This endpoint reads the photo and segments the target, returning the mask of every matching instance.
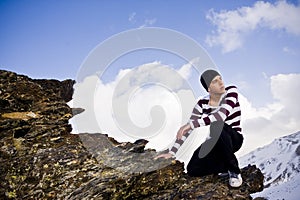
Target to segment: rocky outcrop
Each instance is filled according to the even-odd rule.
[[[299,145],[296,150],[296,152],[295,150],[296,155],[300,156],[300,145]]]
[[[184,173],[184,164],[177,161],[160,159],[153,161],[153,157],[158,154],[153,150],[144,148],[147,141],[139,140],[134,143],[119,143],[106,135],[100,134],[80,134],[76,135],[70,134],[71,130],[68,120],[73,116],[72,111],[66,104],[72,97],[74,81],[70,80],[63,81],[51,80],[35,80],[11,72],[0,70],[0,195],[1,199],[251,199],[250,194],[263,190],[263,176],[259,169],[254,166],[249,166],[241,170],[244,181],[243,185],[236,190],[228,187],[228,177],[208,176],[200,178],[190,177]]]

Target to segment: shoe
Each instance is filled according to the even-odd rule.
[[[229,177],[229,185],[232,187],[239,187],[241,186],[243,181],[242,180],[241,174],[239,174],[232,172],[228,171]]]

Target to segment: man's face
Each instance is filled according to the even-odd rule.
[[[218,94],[222,94],[226,92],[225,89],[224,83],[221,76],[220,77],[219,75],[215,77],[210,84],[209,88],[208,89],[209,92],[212,93]]]

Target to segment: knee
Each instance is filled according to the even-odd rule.
[[[244,138],[243,138],[242,134],[238,133],[236,137],[238,138],[234,141],[233,151],[236,152],[240,149],[243,143]]]

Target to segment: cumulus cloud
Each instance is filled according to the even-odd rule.
[[[200,57],[197,57],[193,59],[187,63],[182,66],[178,71],[178,72],[184,79],[188,80],[191,75],[192,71],[193,64],[195,66],[200,65],[198,64],[202,62],[201,61]]]
[[[87,77],[83,82],[75,84],[75,92],[73,98],[73,102],[68,103],[73,107],[81,107],[85,109],[85,112],[75,116],[70,120],[73,128],[73,133],[105,133],[119,141],[128,141],[133,142],[138,139],[143,138],[149,140],[147,147],[162,150],[170,147],[173,143],[178,129],[189,117],[196,100],[191,89],[185,86],[184,80],[188,79],[191,74],[192,67],[191,66],[193,62],[183,65],[180,69],[175,70],[170,67],[159,62],[153,62],[131,69],[120,70],[114,81],[108,83],[104,83],[96,76]],[[271,142],[274,138],[293,133],[300,130],[300,108],[298,104],[300,96],[299,90],[300,86],[300,74],[280,74],[267,77],[270,82],[270,88],[273,98],[273,102],[258,108],[252,105],[250,101],[240,93],[239,98],[242,109],[242,121],[243,133],[245,138],[243,147],[236,155],[241,156],[250,151]],[[208,132],[207,126],[204,128],[196,129],[183,146],[178,153],[178,158],[183,161],[188,161],[193,152],[205,138]],[[161,123],[159,129],[155,132],[147,132],[148,128],[158,119]],[[116,109],[115,105],[120,106],[121,110]]]
[[[242,95],[240,95],[240,99],[243,113],[242,123],[245,139],[245,143],[239,154],[242,155],[258,147],[271,142],[275,138],[296,132],[300,130],[300,113],[299,100],[300,96],[299,92],[300,86],[300,74],[278,74],[269,78],[271,88],[270,88],[274,101],[272,103],[260,108],[256,108]]]
[[[215,12],[212,8],[207,15],[207,19],[214,24],[217,28],[216,32],[212,32],[212,34],[207,36],[206,41],[208,45],[213,46],[217,45],[221,45],[224,53],[232,51],[242,46],[247,33],[251,32],[260,27],[267,28],[274,30],[283,30],[288,33],[300,36],[300,7],[292,4],[285,1],[278,1],[273,4],[268,2],[258,1],[251,7],[242,7],[235,10]]]
[[[300,110],[299,101],[300,97],[300,93],[298,92],[300,88],[300,74],[290,74],[286,75],[282,74],[279,74],[279,75],[271,77],[271,90],[274,97],[276,99],[284,106],[284,108],[283,112],[279,112],[274,116],[274,120],[277,120],[283,122],[286,128],[299,128]]]
[[[170,67],[159,62],[154,62],[139,66],[133,69],[120,70],[114,81],[108,83],[104,83],[96,76],[87,77],[83,82],[75,85],[75,93],[73,97],[73,107],[81,107],[85,109],[84,113],[74,116],[70,121],[73,128],[73,133],[94,133],[98,132],[105,133],[119,141],[128,141],[132,142],[141,138],[149,140],[147,147],[159,150],[168,148],[173,142],[178,129],[181,125],[187,121],[195,102],[194,94],[185,82],[189,75],[189,65],[183,65],[180,69],[175,70]],[[159,120],[161,127],[155,132],[150,132],[147,128],[152,126],[155,122],[155,120]],[[86,98],[92,95],[92,101],[88,101]]]

